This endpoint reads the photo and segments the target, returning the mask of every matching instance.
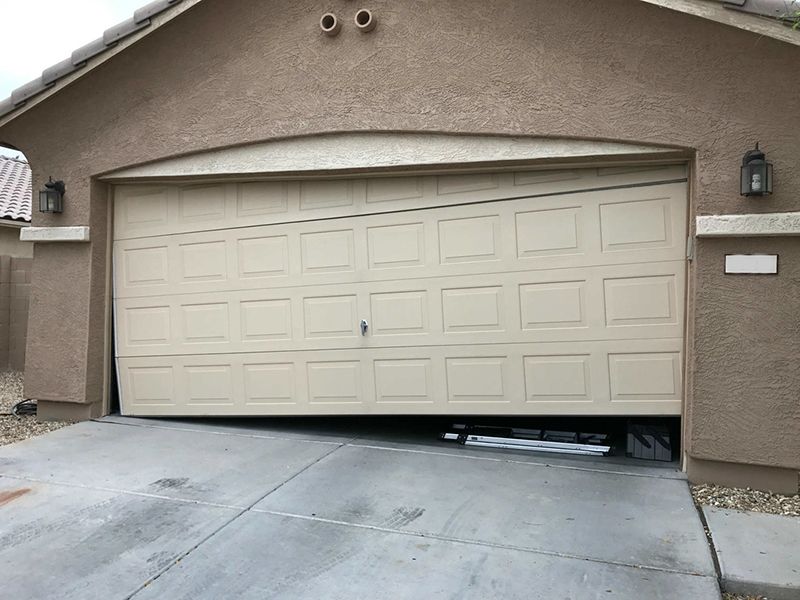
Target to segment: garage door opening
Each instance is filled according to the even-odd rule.
[[[371,415],[678,416],[682,409],[686,262],[687,186],[684,165],[651,166],[341,179],[175,184],[120,185],[115,187],[114,301],[121,412],[133,416]]]

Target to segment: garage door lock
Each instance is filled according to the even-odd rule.
[[[360,323],[360,327],[362,336],[366,336],[367,331],[369,326],[367,320],[362,319]]]

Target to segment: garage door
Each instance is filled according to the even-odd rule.
[[[116,346],[122,410],[127,415],[441,414],[681,414],[687,192],[684,166],[651,167],[321,180],[118,186],[115,192],[114,291]]]

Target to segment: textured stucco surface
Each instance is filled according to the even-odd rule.
[[[118,171],[102,176],[105,181],[162,177],[200,177],[260,173],[311,173],[332,170],[379,169],[426,166],[457,165],[468,166],[490,162],[564,160],[611,158],[622,162],[646,155],[671,157],[672,150],[649,146],[580,140],[527,137],[505,137],[403,133],[350,133],[334,134],[285,139],[189,155]]]
[[[6,227],[0,226],[0,255],[17,257],[32,258],[33,254],[33,244],[20,241],[20,228],[16,227]]]
[[[692,437],[692,455],[701,458],[796,468],[800,459],[800,315],[800,240],[795,237],[782,238],[726,239],[698,239],[696,263],[708,266],[706,279],[698,287],[695,298],[696,320],[693,361],[695,370]],[[779,275],[722,275],[725,255],[733,252],[779,254]],[[720,448],[725,448],[725,457],[720,456]],[[710,414],[713,406],[717,416]]]
[[[90,231],[89,227],[81,226],[73,226],[71,227],[28,227],[23,230],[20,235],[20,239],[29,242],[86,242],[90,241]]]
[[[696,236],[701,237],[745,237],[768,236],[800,236],[800,212],[788,212],[784,213],[755,214],[751,215],[710,215],[698,216],[696,220]]]
[[[348,25],[333,39],[320,34],[317,22],[323,11],[334,10],[348,22],[356,7],[346,0],[205,1],[0,129],[0,141],[21,148],[32,162],[35,190],[50,174],[64,179],[68,188],[64,215],[34,215],[34,226],[89,225],[93,233],[90,244],[44,244],[37,248],[33,279],[26,394],[49,400],[100,402],[102,391],[107,279],[107,189],[90,181],[93,175],[196,151],[325,132],[378,130],[574,137],[687,148],[695,152],[692,205],[697,214],[780,212],[800,209],[800,135],[784,119],[800,109],[795,79],[799,48],[716,23],[631,0],[586,1],[448,1],[374,0],[369,7],[380,19],[376,31],[364,36]],[[766,294],[761,285],[722,276],[719,241],[700,241],[691,274],[689,307],[693,374],[689,373],[688,452],[716,460],[762,462],[800,468],[800,452],[784,441],[791,426],[797,432],[796,412],[800,371],[789,364],[797,359],[797,322],[787,312],[798,295],[789,270],[783,271]],[[758,140],[775,165],[775,195],[766,199],[744,199],[738,195],[740,156]],[[779,242],[782,267],[800,258],[796,240]],[[749,317],[758,306],[759,314],[775,317],[759,329]],[[752,344],[734,339],[731,331],[761,336]],[[740,240],[724,246],[741,253],[748,246]],[[768,371],[765,353],[781,364]],[[771,410],[753,411],[757,399]]]

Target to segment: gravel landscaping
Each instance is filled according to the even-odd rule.
[[[732,488],[715,485],[705,484],[691,486],[692,494],[697,505],[706,505],[726,509],[758,512],[778,515],[800,517],[800,495],[790,496],[748,489]]]
[[[22,373],[16,372],[0,372],[0,446],[10,444],[56,430],[70,424],[69,422],[38,422],[35,416],[15,416],[11,414],[11,410],[15,404],[24,399],[23,392],[23,380]]]
[[[768,600],[768,598],[763,596],[749,596],[751,595],[746,596],[734,594],[727,593],[723,593],[722,600]]]

